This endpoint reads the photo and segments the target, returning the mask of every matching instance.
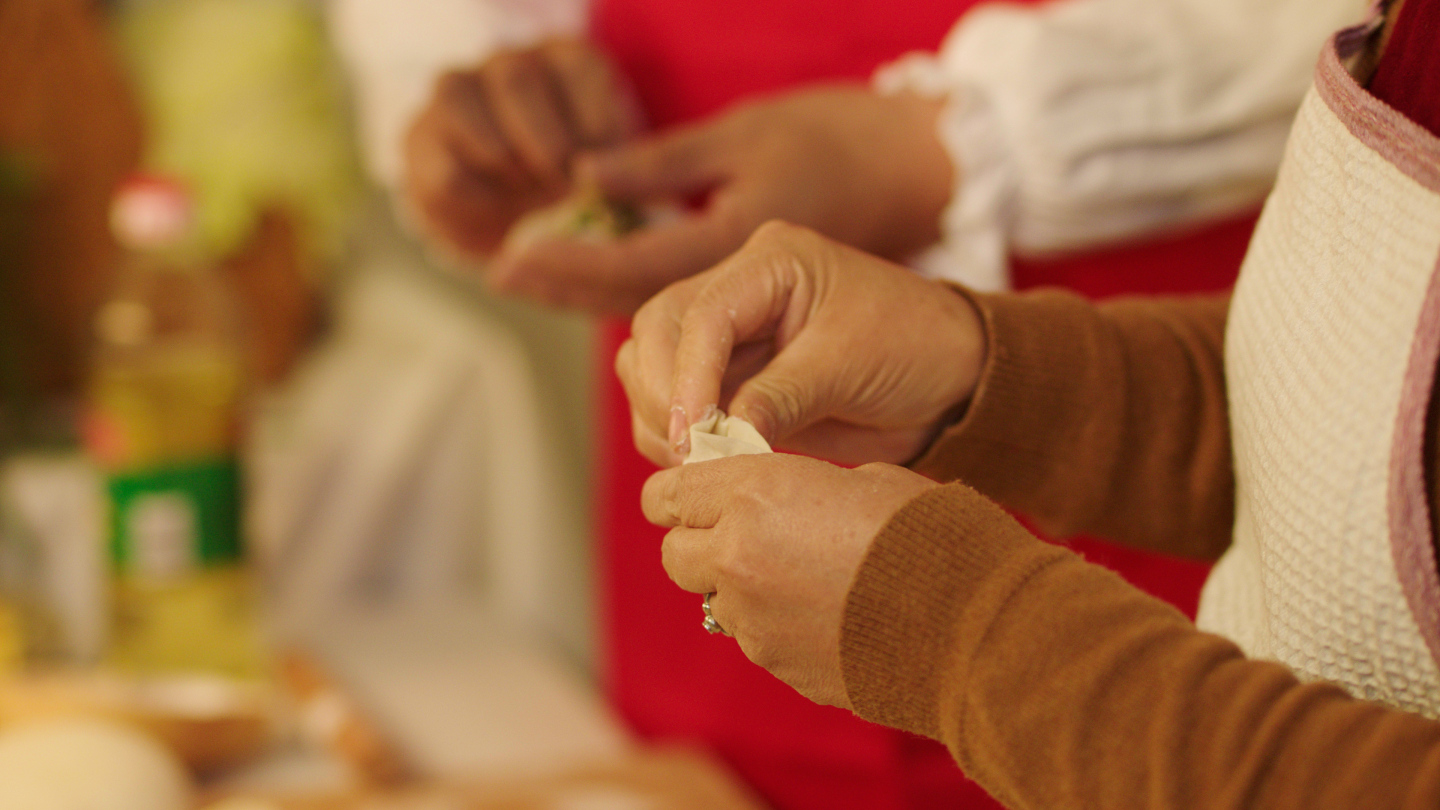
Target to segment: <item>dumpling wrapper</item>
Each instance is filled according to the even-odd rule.
[[[694,424],[689,428],[690,450],[683,463],[686,464],[748,454],[766,454],[774,451],[751,423],[737,417],[729,416],[718,410],[710,417]]]

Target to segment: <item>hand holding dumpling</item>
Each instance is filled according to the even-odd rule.
[[[887,465],[869,465],[852,470],[795,455],[761,454],[718,459],[659,472],[646,483],[642,503],[648,520],[671,529],[661,549],[665,570],[680,588],[698,594],[714,593],[709,602],[713,617],[751,659],[817,703],[850,706],[840,665],[840,632],[849,589],[872,541],[893,513],[915,496],[938,485],[914,472]]]
[[[621,348],[616,365],[630,399],[636,445],[648,458],[664,466],[678,464],[687,449],[687,428],[717,406],[748,421],[772,444],[844,463],[905,462],[920,452],[944,419],[964,406],[974,391],[986,353],[983,329],[974,308],[956,291],[802,228],[775,222],[761,227],[739,252],[708,272],[672,286],[646,304],[634,318],[631,340]]]

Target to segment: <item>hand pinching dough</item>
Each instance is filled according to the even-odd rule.
[[[689,427],[690,450],[683,463],[687,464],[739,455],[772,453],[772,448],[750,423],[737,417],[727,416],[717,409],[713,415]]]
[[[520,219],[509,229],[502,246],[502,253],[519,253],[538,243],[562,239],[590,242],[606,242],[624,235],[643,225],[641,213],[632,206],[607,200],[596,185],[587,185],[579,188],[553,205],[533,211]]]

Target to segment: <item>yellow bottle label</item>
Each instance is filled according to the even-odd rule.
[[[178,578],[157,580],[126,576],[117,577],[115,588],[115,635],[111,659],[121,669],[148,674],[169,672],[202,671],[249,679],[264,675],[264,657],[252,580],[244,568],[233,565],[200,570]]]

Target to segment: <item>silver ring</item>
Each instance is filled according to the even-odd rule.
[[[724,629],[716,620],[712,614],[710,604],[710,599],[716,592],[711,592],[704,595],[702,606],[705,616],[703,627],[709,634],[717,634],[728,635]]]

